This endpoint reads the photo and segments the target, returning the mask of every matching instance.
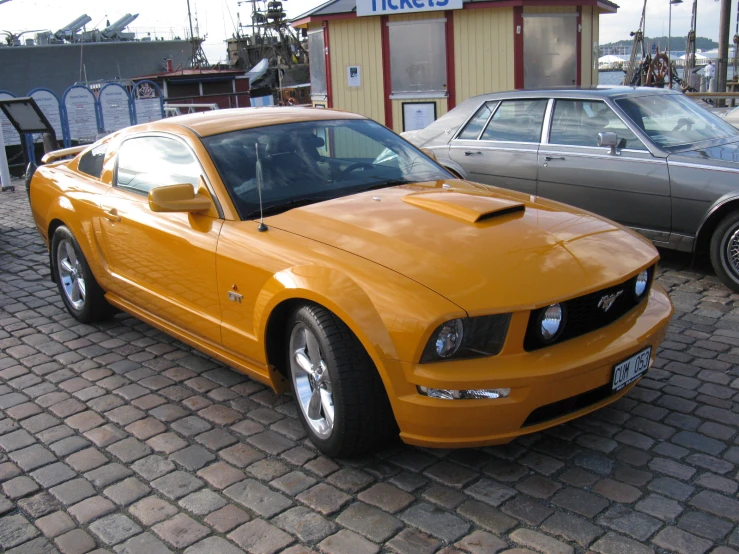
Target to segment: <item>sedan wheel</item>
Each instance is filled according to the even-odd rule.
[[[290,379],[299,408],[298,413],[305,429],[314,445],[327,456],[352,456],[381,445],[398,430],[383,383],[371,359],[356,336],[335,314],[318,305],[306,304],[295,310],[288,322],[286,339],[287,353],[286,364],[290,372]]]
[[[290,340],[291,364],[291,371],[293,382],[293,387],[302,412],[308,424],[316,435],[324,439],[329,437],[333,431],[335,412],[330,376],[326,363],[322,358],[318,341],[315,335],[304,324],[298,323],[293,329]]]
[[[55,230],[51,240],[52,268],[62,299],[69,313],[79,321],[85,323],[90,323],[104,319],[112,315],[114,309],[105,301],[104,292],[95,279],[89,266],[75,238],[67,227],[61,226]]]

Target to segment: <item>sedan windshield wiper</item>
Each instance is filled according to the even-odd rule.
[[[334,197],[326,196],[314,196],[310,197],[291,199],[264,207],[262,212],[258,209],[248,213],[244,218],[246,220],[255,218],[261,215],[265,216],[274,215],[299,207],[314,203],[332,199]]]

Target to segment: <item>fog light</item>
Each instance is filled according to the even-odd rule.
[[[417,386],[419,393],[430,398],[435,398],[452,400],[459,399],[495,399],[508,397],[510,393],[510,388],[486,389],[457,390],[437,389],[421,386]]]
[[[634,291],[635,295],[637,299],[641,297],[644,293],[647,287],[649,279],[649,275],[647,270],[644,270],[638,274],[635,282]]]

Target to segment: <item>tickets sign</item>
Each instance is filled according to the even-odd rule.
[[[357,16],[369,16],[393,14],[406,13],[416,13],[423,12],[462,9],[463,5],[463,0],[356,0],[357,12]]]

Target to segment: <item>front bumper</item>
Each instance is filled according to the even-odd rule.
[[[526,314],[514,314],[506,344],[500,354],[491,358],[430,364],[416,364],[394,361],[392,371],[401,373],[404,379],[396,379],[395,394],[391,401],[402,439],[406,443],[428,447],[472,447],[506,443],[518,436],[539,431],[589,413],[617,400],[633,388],[633,384],[612,395],[608,389],[614,366],[647,347],[652,346],[652,361],[666,332],[673,310],[669,297],[661,286],[654,284],[647,299],[632,311],[608,326],[563,343],[531,352],[523,351],[521,328],[525,329]],[[441,389],[456,389],[511,388],[508,398],[488,400],[473,399],[453,400],[430,398],[417,393],[417,385]],[[580,395],[580,403],[570,403],[571,412],[552,410],[563,415],[529,425],[524,424],[535,409]],[[599,393],[583,394],[598,389]]]

